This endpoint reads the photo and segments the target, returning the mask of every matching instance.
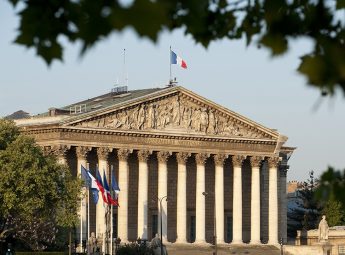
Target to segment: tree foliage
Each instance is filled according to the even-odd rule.
[[[297,230],[308,230],[317,228],[321,212],[321,205],[317,199],[315,198],[315,194],[318,183],[314,176],[314,172],[312,170],[309,174],[309,179],[303,183],[301,188],[297,192],[297,199],[295,207],[288,211],[288,217],[289,221],[288,228],[288,235],[291,237],[295,237],[297,233]]]
[[[24,242],[34,250],[41,250],[54,241],[58,226],[72,226],[77,220],[77,212],[79,203],[80,189],[81,185],[79,180],[73,179],[68,168],[57,163],[56,159],[52,157],[45,157],[40,149],[32,138],[19,134],[19,131],[12,121],[0,119],[0,141],[4,141],[0,151],[0,242],[10,235]]]
[[[320,200],[325,206],[326,211],[323,212],[327,216],[327,220],[330,221],[331,219],[331,225],[335,225],[343,222],[345,218],[344,210],[345,200],[345,169],[341,171],[340,170],[336,170],[332,167],[328,167],[328,169],[322,174],[320,179],[319,186],[316,193],[316,198]]]
[[[302,56],[298,72],[306,76],[310,84],[323,89],[333,94],[338,87],[345,91],[345,22],[342,12],[345,8],[345,0],[296,0],[292,1],[284,0],[190,0],[136,0],[130,1],[104,0],[8,0],[15,6],[20,2],[22,7],[18,15],[20,19],[20,25],[15,43],[36,49],[37,55],[41,57],[49,64],[54,60],[63,60],[63,46],[61,42],[61,37],[65,37],[71,42],[80,42],[82,46],[81,53],[85,53],[88,49],[112,33],[122,31],[130,26],[139,36],[149,38],[155,43],[160,32],[182,28],[186,35],[190,35],[195,41],[206,47],[213,41],[221,39],[239,39],[244,37],[248,45],[254,43],[270,50],[273,56],[280,55],[286,53],[292,40],[298,38],[309,38],[315,43],[312,51]]]
[[[328,224],[330,227],[339,225],[343,223],[344,211],[342,207],[342,204],[338,201],[330,200],[326,202],[322,210],[322,214],[325,215],[326,215],[326,217]]]

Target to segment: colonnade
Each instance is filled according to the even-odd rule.
[[[177,164],[177,204],[176,243],[187,243],[187,161],[190,156],[195,156],[196,168],[196,198],[195,214],[196,230],[195,243],[200,244],[206,243],[206,217],[205,194],[205,163],[208,158],[213,158],[215,167],[215,187],[214,192],[215,204],[214,211],[216,219],[216,235],[218,244],[225,244],[224,233],[225,216],[224,207],[224,163],[227,158],[231,158],[233,169],[233,188],[232,215],[233,239],[230,244],[243,244],[242,227],[242,212],[243,208],[242,201],[242,166],[245,159],[249,158],[251,169],[251,179],[250,244],[261,244],[260,235],[260,177],[261,165],[263,161],[267,161],[269,174],[268,207],[268,244],[278,245],[278,169],[279,161],[278,157],[253,156],[218,154],[175,152]],[[118,214],[118,235],[124,243],[129,241],[128,226],[129,165],[128,158],[133,151],[128,149],[118,149],[117,153],[119,169],[118,174],[118,182],[120,188]],[[148,184],[149,174],[148,159],[152,151],[144,150],[139,150],[136,154],[138,158],[139,167],[138,180],[137,235],[143,239],[148,239]],[[168,159],[173,153],[165,151],[156,152],[158,164],[158,197],[166,196],[168,191]],[[81,165],[87,166],[87,154],[92,147],[76,147],[78,173]],[[99,169],[106,169],[108,164],[107,159],[111,150],[107,148],[97,148],[97,152]],[[162,231],[163,241],[167,241],[167,232],[168,212],[166,203],[162,203],[162,213],[163,221]],[[104,217],[96,217],[96,233],[105,233],[105,226]],[[96,209],[96,215],[104,215],[104,207],[99,202]],[[85,203],[81,202],[81,218],[85,220]],[[64,162],[63,154],[58,154],[60,163]],[[86,228],[86,221],[81,221],[82,230]]]

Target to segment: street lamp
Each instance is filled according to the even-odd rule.
[[[162,196],[164,197],[158,198],[158,199],[160,206],[160,231],[161,247],[161,255],[163,255],[163,237],[162,232],[163,228],[163,224],[162,209],[162,202],[165,198],[165,201],[169,201],[168,200],[167,196]]]
[[[215,195],[216,194],[212,193],[214,196],[214,229],[213,234],[214,246],[214,250],[213,255],[217,255],[217,239],[216,230],[217,232],[216,225],[216,200]],[[202,195],[206,196],[205,197],[205,198],[210,194],[207,192],[202,192]]]

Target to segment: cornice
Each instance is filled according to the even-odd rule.
[[[255,144],[276,145],[276,140],[266,139],[249,138],[235,137],[231,138],[227,137],[202,135],[192,134],[170,134],[162,132],[136,131],[111,130],[101,129],[82,128],[70,127],[54,127],[52,128],[28,129],[21,131],[27,135],[32,135],[48,133],[74,133],[95,134],[108,135],[127,136],[134,137],[157,138],[173,139],[182,140],[200,141],[225,142],[232,143]]]

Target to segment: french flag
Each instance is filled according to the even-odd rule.
[[[103,201],[108,204],[109,204],[106,192],[105,191],[102,181],[102,178],[97,168],[96,171],[96,182],[99,189],[102,195]]]
[[[171,51],[171,64],[177,64],[182,67],[182,68],[187,69],[187,65],[185,61],[175,53],[176,52]]]
[[[105,172],[103,172],[103,184],[105,195],[107,199],[107,202],[105,203],[110,204],[116,206],[118,206],[119,205],[117,200],[116,199],[112,199],[108,183],[107,181]]]

